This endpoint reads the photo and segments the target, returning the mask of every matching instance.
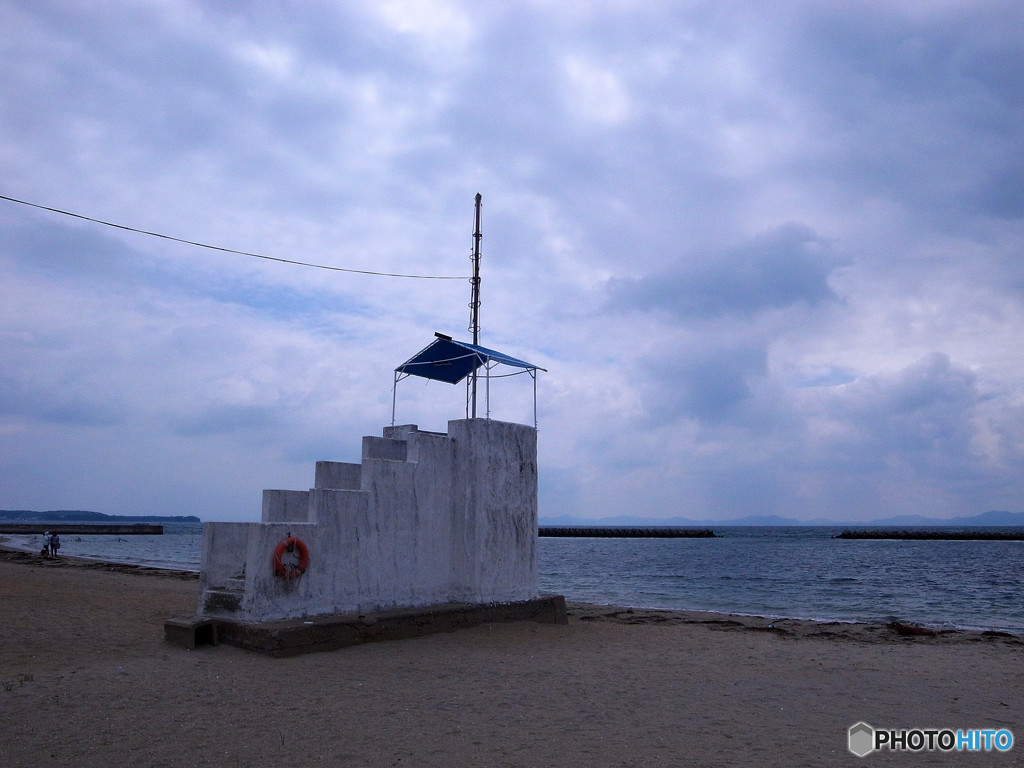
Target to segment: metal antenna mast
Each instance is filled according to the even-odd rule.
[[[478,192],[475,197],[475,209],[472,258],[473,266],[473,275],[471,279],[471,301],[469,306],[471,310],[470,327],[472,334],[472,344],[479,345],[480,322],[479,318],[480,302],[480,258],[480,246],[482,237],[481,228],[481,217],[482,195]],[[476,418],[477,412],[477,374],[475,370],[469,379],[471,410],[471,418]]]

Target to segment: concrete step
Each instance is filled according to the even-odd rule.
[[[361,465],[343,462],[317,461],[315,467],[314,489],[351,490],[359,490],[361,486]]]
[[[191,616],[168,619],[165,623],[165,639],[169,642],[185,647],[191,650],[202,644],[218,645],[218,641],[216,625],[212,620],[197,616]]]

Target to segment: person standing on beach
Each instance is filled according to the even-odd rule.
[[[57,557],[57,551],[60,547],[60,540],[57,532],[51,532],[49,540],[50,553],[52,557]]]

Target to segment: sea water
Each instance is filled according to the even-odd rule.
[[[142,565],[147,567],[194,571],[200,570],[202,523],[161,523],[164,533],[160,535],[117,535],[61,534],[59,523],[54,523],[54,529],[59,533],[61,545],[59,555],[121,563]],[[8,535],[5,545],[28,551],[40,552],[44,544],[44,535]]]
[[[1024,541],[854,540],[832,538],[843,529],[810,527],[721,527],[716,538],[638,539],[567,538],[540,539],[541,588],[564,593],[566,597],[585,601],[637,607],[701,610],[752,615],[840,621],[903,621],[950,627],[991,629],[1024,633]]]
[[[720,527],[715,538],[638,539],[626,538],[540,538],[538,550],[540,590],[562,594],[570,600],[636,607],[697,610],[765,616],[847,621],[906,621],[938,626],[990,629],[1024,633],[1024,541],[850,540],[832,538],[842,529],[815,527]],[[196,571],[200,568],[201,523],[164,524],[164,535],[103,536],[70,534],[62,537],[62,555]],[[9,543],[35,552],[42,548],[42,536],[12,536]]]

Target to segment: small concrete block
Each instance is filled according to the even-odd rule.
[[[172,618],[165,621],[165,639],[170,642],[193,650],[199,645],[205,644],[214,645],[218,644],[217,628],[214,622],[208,619],[195,617]]]

